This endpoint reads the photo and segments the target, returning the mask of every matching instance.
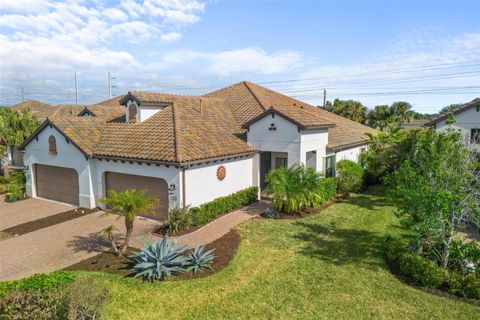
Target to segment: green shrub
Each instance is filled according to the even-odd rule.
[[[393,238],[389,236],[386,240],[385,254],[388,261],[392,264],[397,265],[399,259],[402,255],[406,253],[406,244],[404,240]]]
[[[335,177],[331,177],[327,178],[324,178],[319,180],[319,187],[320,193],[322,197],[322,203],[326,202],[334,198],[337,192],[337,182]]]
[[[457,240],[452,241],[450,252],[449,261],[449,268],[457,268],[461,265],[463,265],[465,261],[472,262],[479,267],[480,263],[480,246],[477,242],[473,241],[468,243],[464,243],[459,239],[455,239]]]
[[[463,289],[463,293],[466,297],[474,299],[480,299],[480,274],[471,273],[466,275],[464,280]]]
[[[4,296],[13,290],[21,290],[50,289],[68,284],[74,281],[75,277],[76,277],[75,273],[67,271],[58,271],[48,274],[37,274],[30,277],[19,280],[3,282],[0,282],[0,297]]]
[[[187,229],[193,225],[194,219],[193,214],[188,207],[186,208],[179,208],[177,207],[170,210],[168,214],[167,218],[165,222],[166,231],[169,233],[174,233],[183,230]]]
[[[410,278],[419,284],[425,287],[434,288],[438,288],[445,282],[446,278],[446,274],[445,270],[441,268],[434,262],[423,257],[422,256],[410,253],[405,253],[398,258],[398,264],[400,272],[404,275]]]
[[[101,312],[102,308],[110,296],[108,289],[105,286],[93,281],[87,277],[78,277],[68,288],[68,319],[74,320],[99,319],[101,316]]]
[[[358,191],[362,185],[364,173],[364,169],[358,164],[352,161],[348,160],[341,160],[336,164],[338,190],[345,193],[354,192]]]
[[[64,289],[60,290],[15,290],[0,299],[0,319],[17,320],[28,320],[32,319],[39,320],[62,320],[67,318],[68,303]]]
[[[461,272],[457,271],[450,271],[446,280],[446,290],[451,294],[459,296],[463,296],[464,276]]]
[[[258,187],[255,186],[242,190],[227,196],[218,198],[210,202],[203,204],[198,207],[195,207],[190,210],[194,218],[193,225],[201,225],[210,221],[222,214],[236,210],[253,203],[258,200]]]

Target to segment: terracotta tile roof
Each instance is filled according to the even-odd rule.
[[[252,153],[257,151],[245,142],[231,134],[232,130],[223,129],[224,125],[219,125],[222,118],[217,120],[218,107],[222,105],[219,99],[212,99],[196,97],[169,95],[158,95],[154,97],[150,96],[149,100],[167,104],[164,108],[142,123],[134,124],[107,124],[104,129],[102,137],[95,150],[94,155],[159,161],[179,163],[179,164],[209,159]],[[201,114],[201,102],[203,110]]]
[[[296,106],[309,113],[315,115],[328,122],[334,123],[335,127],[329,128],[329,138],[328,147],[334,150],[364,143],[367,141],[365,134],[367,132],[374,133],[378,131],[371,128],[332,113],[316,107],[250,82],[244,81],[243,82],[206,94],[206,96],[218,96],[225,97],[226,101],[231,101],[225,105],[229,107],[237,120],[241,121],[242,126],[255,117],[259,115],[267,109],[272,106],[276,108]]]
[[[86,107],[85,105],[81,105],[65,104],[60,104],[55,107],[55,111],[51,117],[59,118],[62,117],[74,117],[79,113]]]
[[[425,122],[425,126],[429,126],[437,123],[441,121],[446,119],[452,114],[456,115],[457,114],[467,110],[471,108],[480,106],[480,97],[466,103],[459,108],[451,112],[444,113],[437,117],[426,123]]]
[[[120,95],[104,101],[102,101],[96,104],[97,105],[112,106],[114,107],[123,105],[120,102],[123,98],[126,95]]]
[[[82,110],[79,114],[79,115],[83,113],[86,110],[90,111],[94,116],[105,120],[110,122],[111,121],[115,121],[123,116],[124,116],[125,110],[124,106],[119,105],[117,106],[113,106],[97,104],[90,106],[86,106],[84,110]]]
[[[104,120],[91,117],[55,117],[48,120],[56,127],[78,147],[86,154],[90,156],[92,155],[94,149],[100,140],[103,129],[106,123]]]
[[[40,122],[43,122],[47,117],[51,117],[54,113],[56,111],[55,107],[49,104],[36,100],[27,100],[25,101],[11,106],[9,107],[13,110],[19,111],[24,109],[28,109],[37,117]]]

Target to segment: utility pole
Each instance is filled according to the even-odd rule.
[[[326,89],[323,89],[323,108],[327,107],[326,106]]]
[[[77,107],[79,103],[78,87],[77,82],[77,77],[76,70],[74,70],[74,77],[75,89],[76,105]]]
[[[21,102],[24,102],[24,87],[20,86],[21,92]]]

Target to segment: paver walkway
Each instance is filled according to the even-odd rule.
[[[0,230],[2,230],[27,222],[47,217],[48,216],[67,211],[72,210],[74,207],[70,205],[35,198],[31,198],[12,203],[8,203],[0,200]]]
[[[259,215],[263,210],[272,205],[266,201],[260,201],[251,205],[221,217],[215,220],[203,227],[193,232],[176,238],[179,245],[186,245],[193,248],[198,245],[204,245],[214,241],[226,234],[234,227],[244,221]]]

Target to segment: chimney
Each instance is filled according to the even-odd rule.
[[[200,114],[203,114],[203,102],[201,98],[200,99]]]

